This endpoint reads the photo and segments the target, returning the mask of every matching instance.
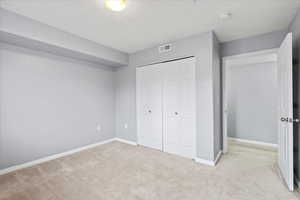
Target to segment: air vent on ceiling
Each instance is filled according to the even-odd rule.
[[[165,44],[158,47],[158,49],[159,53],[163,53],[168,52],[172,50],[172,45],[170,44]]]

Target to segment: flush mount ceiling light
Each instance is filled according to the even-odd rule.
[[[107,8],[113,11],[119,11],[123,10],[126,6],[127,4],[127,0],[105,0],[105,4]]]

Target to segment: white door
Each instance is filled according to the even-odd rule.
[[[181,127],[180,118],[179,114],[181,114],[180,101],[180,77],[179,66],[172,62],[163,64],[163,72],[165,76],[164,80],[163,89],[163,100],[164,130],[164,151],[170,153],[179,154],[180,150],[179,148],[180,142],[180,137]]]
[[[292,92],[293,88],[292,81],[292,66],[293,68],[292,59],[292,35],[290,32],[286,37],[281,46],[278,53],[278,80],[279,102],[279,114],[280,118],[279,125],[279,139],[278,144],[279,162],[279,166],[282,176],[288,187],[291,192],[294,188],[293,162],[293,97]]]
[[[196,127],[195,120],[196,122],[195,101],[195,62],[194,58],[190,58],[177,61],[170,62],[162,64],[164,76],[163,95],[164,135],[164,151],[186,157],[191,158],[195,158],[196,154]]]
[[[158,65],[143,67],[137,69],[137,116],[138,124],[137,128],[138,134],[138,143],[141,145],[156,149],[162,150],[162,130],[163,132],[162,123],[162,88],[161,71],[159,63]]]

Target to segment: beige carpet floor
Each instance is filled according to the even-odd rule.
[[[147,148],[133,146],[117,142],[107,144],[69,156],[45,163],[34,167],[21,170],[5,175],[0,176],[0,200],[7,200],[296,200],[298,193],[289,192],[283,184],[277,174],[276,163],[276,152],[272,151],[255,149],[231,143],[229,153],[223,156],[216,168],[199,164],[194,161]]]

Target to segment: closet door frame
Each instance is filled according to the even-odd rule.
[[[195,133],[193,134],[194,146],[193,152],[193,156],[192,160],[197,158],[197,126],[196,128],[197,118],[196,112],[197,106],[197,95],[196,88],[197,90],[196,83],[196,58],[193,56],[188,56],[190,57],[186,57],[167,61],[156,63],[138,67],[136,69],[136,110],[137,130],[137,144],[140,145],[141,130],[140,123],[141,112],[140,107],[139,92],[140,88],[140,84],[138,74],[139,69],[143,67],[152,67],[150,66],[160,67],[159,65],[163,66],[163,63],[170,62],[175,62],[179,60],[192,60],[192,61],[194,65],[194,78],[195,89],[194,87],[195,97],[195,114],[194,112],[195,118]],[[161,97],[162,105],[162,126],[163,124],[162,131],[162,149],[163,153],[165,150],[164,145],[165,147],[165,135],[164,130],[165,122],[164,115],[163,110],[164,112],[164,108],[163,101],[164,103],[163,91],[163,84],[164,80],[162,80],[162,87],[161,91],[162,99]]]

